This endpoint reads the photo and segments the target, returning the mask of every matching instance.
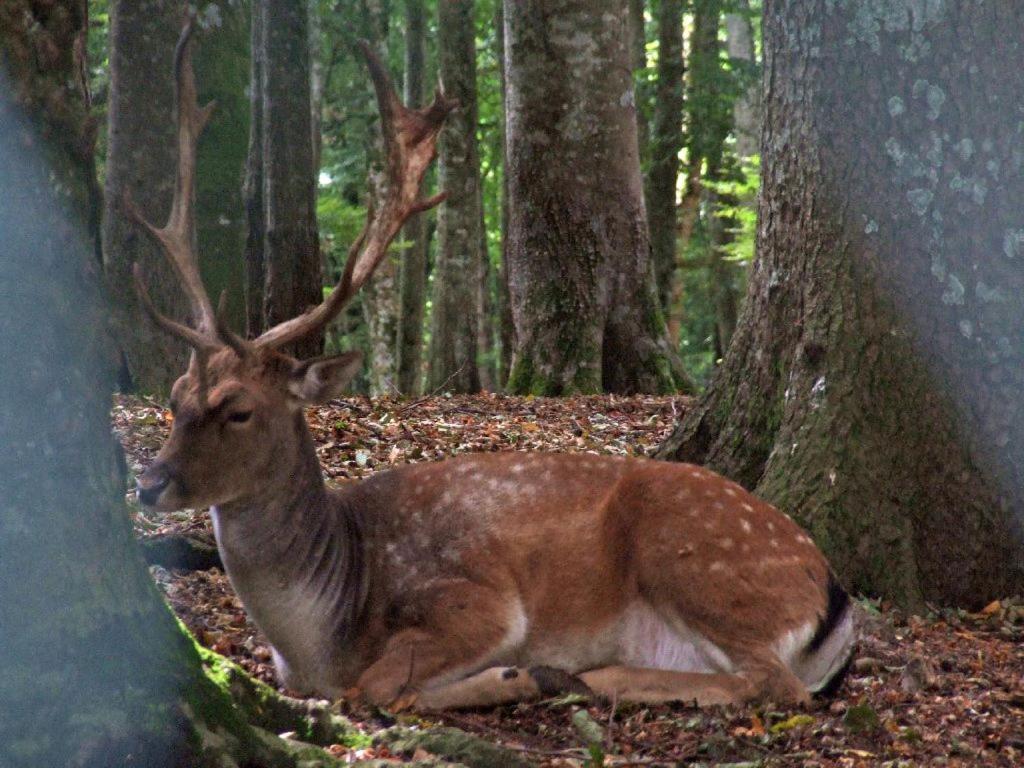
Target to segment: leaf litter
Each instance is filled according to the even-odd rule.
[[[1024,597],[993,601],[977,613],[937,608],[924,617],[908,616],[885,604],[863,600],[858,611],[863,637],[853,669],[836,698],[799,710],[771,706],[697,708],[684,705],[642,706],[618,702],[591,704],[571,695],[547,701],[431,716],[420,725],[452,725],[514,750],[538,766],[675,765],[842,767],[942,765],[949,766],[1018,766],[1024,764]],[[466,452],[528,450],[644,456],[666,437],[691,400],[681,397],[597,396],[556,399],[487,395],[426,397],[415,400],[357,397],[308,410],[307,418],[328,483],[343,484],[402,463],[438,460]],[[267,642],[252,624],[226,578],[218,569],[180,573],[154,566],[151,570],[173,609],[203,645],[234,660],[255,677],[277,686]],[[155,455],[170,428],[170,415],[158,401],[118,396],[112,410],[114,429],[125,448],[130,481]],[[136,533],[140,538],[169,533],[210,534],[208,516],[193,510],[164,514],[140,510],[128,493]],[[370,733],[394,722],[391,717],[370,708],[341,702],[342,711]],[[333,745],[329,752],[348,761],[372,758],[399,761],[408,759],[378,747]]]

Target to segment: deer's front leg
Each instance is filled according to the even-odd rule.
[[[518,599],[459,579],[414,595],[404,601],[400,611],[404,624],[389,638],[381,655],[359,678],[356,688],[369,702],[383,706],[401,704],[405,706],[413,704],[419,691],[460,679],[487,667],[500,663],[512,653],[526,635],[527,623]]]

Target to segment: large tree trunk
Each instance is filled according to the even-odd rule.
[[[659,298],[663,312],[669,311],[672,298],[676,264],[677,215],[677,186],[679,171],[679,155],[683,142],[682,126],[684,93],[683,24],[683,0],[661,0],[658,13],[658,52],[656,94],[651,145],[651,156],[646,189],[646,199],[652,256]]]
[[[4,672],[0,678],[0,764],[14,768],[42,766],[148,766],[296,765],[283,742],[250,727],[222,689],[204,674],[198,651],[161,600],[133,542],[108,420],[115,359],[89,230],[91,164],[84,161],[94,135],[81,94],[75,90],[81,75],[73,52],[84,52],[85,3],[65,0],[44,4],[14,0],[0,5],[0,200],[0,313],[0,344],[6,353],[0,391],[5,406],[0,413],[0,494],[4,501],[0,557],[0,646],[4,651]]]
[[[516,331],[516,353],[508,387],[514,392],[555,395],[576,392],[665,392],[675,388],[669,361],[663,320],[654,288],[639,168],[633,86],[627,59],[625,1],[519,0],[505,3],[508,157],[510,208],[508,257],[511,294]]]
[[[764,182],[756,259],[745,305],[731,349],[706,395],[661,449],[661,456],[709,463],[792,513],[809,528],[852,589],[886,595],[916,607],[924,599],[970,605],[1024,589],[1024,441],[1024,335],[1020,299],[1024,292],[1024,240],[1020,204],[1024,196],[1024,142],[1017,105],[1024,95],[1024,80],[1012,31],[1024,26],[1024,9],[1009,0],[982,3],[966,0],[885,10],[869,0],[833,4],[824,0],[770,0],[765,6],[765,89]]]
[[[102,234],[105,273],[114,301],[118,340],[133,386],[145,392],[167,392],[189,358],[185,345],[162,334],[145,315],[136,299],[131,273],[134,262],[143,266],[154,301],[165,315],[181,320],[188,319],[188,305],[171,269],[155,240],[127,213],[124,196],[129,195],[146,219],[162,225],[169,212],[175,179],[176,159],[175,129],[171,106],[173,102],[172,59],[186,3],[173,0],[115,0],[110,7],[110,89],[104,211]]]
[[[424,314],[426,290],[427,248],[427,232],[428,214],[424,212],[411,217],[403,229],[403,239],[409,242],[402,255],[399,270],[399,312],[396,347],[397,388],[402,394],[417,395],[421,385],[422,352],[424,332]],[[426,14],[424,0],[405,0],[405,54],[404,101],[409,106],[421,106],[424,100],[426,28]]]
[[[318,170],[313,167],[313,144],[311,136],[311,100],[308,4],[289,0],[258,0],[255,11],[262,14],[263,91],[261,105],[264,247],[264,319],[269,327],[296,316],[323,300],[319,238],[316,219],[316,181]],[[289,351],[301,357],[315,356],[322,351],[323,337],[318,333],[291,346]]]
[[[438,211],[438,244],[433,286],[434,292],[429,373],[429,388],[443,387],[454,392],[475,392],[481,388],[477,364],[478,322],[482,274],[480,170],[476,133],[477,120],[475,30],[472,0],[438,0],[438,52],[440,76],[448,96],[459,101],[459,108],[445,123],[439,142],[439,187],[448,194]]]

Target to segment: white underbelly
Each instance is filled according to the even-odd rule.
[[[713,643],[678,620],[670,626],[665,619],[646,603],[636,602],[625,611],[620,623],[618,660],[622,665],[686,672],[730,672],[734,668],[727,655]]]

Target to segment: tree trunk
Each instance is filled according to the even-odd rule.
[[[110,7],[110,86],[104,211],[102,233],[105,276],[114,301],[117,336],[133,387],[145,392],[167,392],[189,359],[187,346],[164,335],[148,318],[138,304],[131,275],[134,262],[142,265],[155,303],[167,317],[187,320],[189,311],[185,297],[157,242],[126,212],[124,196],[129,195],[146,219],[161,226],[169,214],[176,173],[175,125],[173,115],[173,54],[186,4],[175,0],[115,0]]]
[[[403,395],[417,395],[421,389],[427,256],[427,213],[420,213],[410,218],[404,227],[403,238],[409,243],[402,255],[399,270],[399,313],[396,346],[397,388]],[[408,106],[421,106],[424,100],[426,28],[426,16],[424,0],[405,0],[405,57],[404,100]]]
[[[509,201],[509,276],[517,345],[508,389],[515,392],[554,395],[576,392],[666,392],[674,389],[662,317],[655,292],[640,179],[633,86],[628,63],[625,2],[519,0],[505,3]]]
[[[679,171],[679,153],[682,148],[682,131],[684,74],[682,0],[661,0],[658,13],[658,50],[656,94],[646,198],[652,257],[655,270],[655,277],[662,311],[668,313],[671,302],[676,261],[677,215],[677,186]]]
[[[367,374],[370,394],[377,395],[395,392],[395,388],[399,301],[396,258],[392,252],[382,262],[369,282],[362,288],[360,297],[370,347]],[[374,47],[384,61],[388,61],[389,3],[385,0],[361,0],[362,34]],[[381,199],[382,166],[383,146],[379,131],[373,128],[366,138],[366,152],[371,192],[375,199]],[[372,83],[367,79],[364,93],[366,109],[372,109],[375,100]]]
[[[508,381],[515,342],[509,287],[508,262],[508,228],[509,224],[507,127],[505,28],[505,20],[503,2],[497,2],[495,12],[495,35],[496,57],[499,68],[499,77],[501,96],[501,121],[500,125],[502,148],[502,175],[500,219],[501,265],[497,281],[497,301],[498,305],[500,352],[498,378],[503,389]]]
[[[240,181],[246,161],[246,138],[249,131],[250,113],[247,92],[250,81],[250,11],[247,3],[208,2],[202,4],[197,18],[201,31],[194,55],[199,103],[217,102],[214,116],[205,129],[198,150],[196,188],[196,228],[202,275],[209,294],[215,298],[227,289],[227,318],[231,327],[242,330],[245,326],[245,273],[244,246],[246,238],[245,208]]]
[[[1024,199],[1024,142],[1017,109],[1024,87],[1013,30],[1024,26],[1024,12],[1017,3],[958,0],[924,6],[905,4],[886,9],[868,0],[834,3],[823,0],[770,0],[765,6],[765,129],[758,253],[734,342],[706,395],[661,449],[660,456],[709,463],[792,513],[811,530],[849,586],[918,607],[923,599],[971,606],[1024,589],[1024,442],[1024,340],[1019,298],[1024,294],[1024,237],[1019,200]]]
[[[761,92],[758,83],[750,81],[743,89],[733,105],[733,117],[736,155],[743,160],[759,153],[761,126]],[[748,0],[735,0],[733,7],[736,11],[725,14],[727,45],[727,50],[730,59],[742,78],[747,80],[752,72],[756,71],[756,58],[751,9]]]
[[[459,108],[445,123],[439,142],[439,187],[448,194],[438,211],[438,244],[433,286],[434,292],[429,374],[429,388],[442,388],[455,392],[474,392],[480,390],[480,378],[476,359],[478,343],[478,316],[480,312],[481,254],[481,211],[479,155],[476,139],[477,114],[474,3],[470,0],[438,0],[438,52],[440,76],[448,95],[459,102]]]
[[[85,3],[62,0],[45,4],[14,0],[0,6],[0,212],[0,308],[0,340],[6,356],[0,394],[7,406],[0,414],[0,495],[4,499],[3,534],[0,538],[0,583],[8,586],[0,597],[0,645],[4,650],[4,673],[0,678],[0,764],[7,766],[149,766],[296,765],[299,758],[271,734],[249,727],[226,693],[205,674],[195,644],[184,634],[154,587],[132,538],[108,417],[115,359],[90,231],[90,165],[83,160],[94,135],[78,85],[76,56],[85,35]],[[114,124],[124,126],[123,112]]]
[[[251,9],[250,66],[249,102],[250,106],[250,129],[243,187],[247,225],[244,255],[245,281],[246,329],[247,337],[253,338],[261,334],[266,328],[264,313],[264,288],[266,280],[265,259],[265,237],[263,157],[263,96],[266,86],[265,79],[264,44],[265,9],[262,3],[254,2]]]
[[[692,34],[689,102],[690,124],[689,146],[693,168],[690,179],[696,183],[701,202],[699,213],[708,241],[708,288],[715,316],[715,343],[716,359],[721,357],[729,345],[736,323],[738,301],[734,285],[733,266],[724,260],[725,248],[733,239],[731,231],[736,223],[729,218],[724,218],[721,209],[736,204],[736,197],[716,191],[715,184],[729,178],[729,164],[726,153],[726,141],[733,124],[732,99],[726,94],[731,81],[722,68],[719,32],[723,0],[696,0],[694,7],[694,25]]]
[[[645,82],[647,62],[646,47],[645,0],[628,0],[628,38],[630,67],[633,73],[635,91],[637,95],[636,115],[639,155],[642,168],[646,168],[649,157],[650,129],[648,117],[644,109],[644,100],[640,98],[641,84]]]
[[[323,300],[323,286],[316,215],[316,169],[312,166],[310,59],[307,3],[287,0],[259,0],[257,4],[263,14],[263,64],[262,133],[264,244],[265,261],[264,316],[268,327],[296,316]],[[322,332],[293,344],[288,351],[300,357],[309,357],[321,354],[323,342]]]

